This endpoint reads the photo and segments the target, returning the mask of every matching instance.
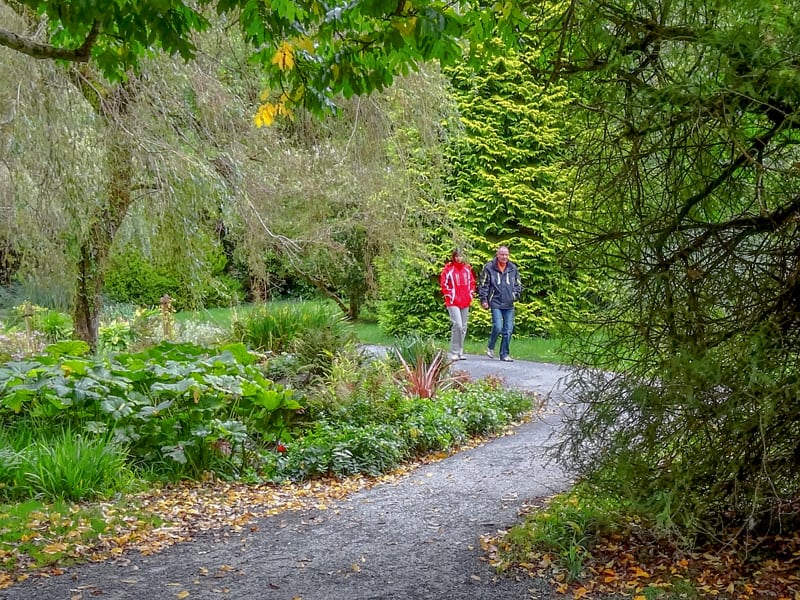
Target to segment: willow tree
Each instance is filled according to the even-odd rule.
[[[264,256],[275,256],[272,262],[287,280],[298,282],[334,301],[348,317],[356,319],[363,305],[377,295],[376,263],[384,256],[392,257],[424,234],[419,215],[430,207],[423,194],[431,187],[423,185],[415,168],[420,154],[432,159],[423,166],[430,172],[435,171],[439,141],[436,130],[443,111],[439,103],[445,101],[442,80],[434,73],[425,71],[398,79],[391,88],[367,98],[356,98],[343,102],[339,115],[317,120],[301,114],[292,122],[279,125],[280,141],[265,155],[254,144],[250,152],[251,160],[241,162],[245,174],[246,190],[240,190],[242,209],[235,230],[240,245],[254,274],[266,270]]]
[[[68,299],[55,298],[63,306],[72,306],[76,334],[91,344],[97,339],[100,304],[110,252],[137,203],[144,206],[153,230],[165,227],[170,216],[195,211],[190,217],[197,227],[181,236],[183,252],[169,253],[170,259],[201,280],[203,272],[184,257],[199,246],[203,210],[198,209],[198,198],[212,207],[216,201],[214,166],[192,153],[191,133],[180,129],[184,115],[163,110],[174,94],[159,94],[159,75],[152,62],[148,66],[148,78],[129,76],[125,81],[114,83],[102,77],[92,65],[75,65],[66,69],[45,61],[25,66],[25,57],[4,51],[2,64],[6,80],[16,84],[3,95],[4,106],[14,108],[4,131],[10,140],[5,157],[14,181],[7,205],[16,249],[21,253],[20,267],[34,279],[51,281],[51,287],[72,294]],[[175,69],[161,78],[176,78]],[[195,252],[194,261],[201,262],[200,252]],[[17,16],[21,29],[27,21]],[[136,236],[152,242],[153,236]]]
[[[332,110],[336,95],[365,94],[390,85],[395,75],[415,67],[417,61],[432,60],[451,61],[462,55],[461,40],[482,38],[488,23],[499,19],[507,35],[512,38],[520,15],[513,3],[492,14],[480,2],[460,4],[458,12],[450,3],[439,0],[420,0],[416,2],[356,1],[324,5],[315,0],[271,2],[268,6],[259,0],[210,0],[193,3],[171,0],[143,2],[128,0],[104,5],[93,0],[23,1],[3,4],[21,9],[30,22],[39,19],[41,25],[15,30],[0,27],[0,45],[36,59],[64,61],[87,67],[75,69],[81,88],[98,97],[91,99],[104,119],[123,120],[134,88],[130,81],[140,70],[143,58],[155,49],[190,60],[195,57],[194,35],[210,25],[205,9],[213,9],[224,18],[232,18],[251,47],[253,59],[264,67],[266,89],[255,117],[257,125],[270,125],[277,116],[291,116],[294,107],[303,106],[318,114]],[[76,298],[76,307],[86,314],[76,314],[80,335],[93,345],[96,337],[98,297],[87,296],[100,290],[108,252],[105,238],[112,238],[130,206],[130,148],[121,137],[108,154],[110,176],[104,208],[92,218],[97,225],[89,228],[86,251],[81,259],[87,269],[77,289],[85,298]]]
[[[718,533],[731,524],[746,532],[785,526],[800,491],[800,430],[798,360],[800,353],[800,63],[800,2],[644,0],[624,3],[577,0],[539,20],[531,33],[538,40],[539,60],[530,63],[531,71],[568,85],[582,100],[573,107],[583,123],[574,144],[578,186],[587,212],[573,215],[571,236],[586,250],[575,259],[607,284],[598,296],[592,334],[584,337],[580,350],[613,373],[587,370],[574,389],[589,408],[573,425],[571,438],[562,446],[562,458],[605,488],[626,497],[661,524],[694,536],[700,532]]]

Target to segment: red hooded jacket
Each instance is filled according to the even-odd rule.
[[[446,263],[440,275],[440,284],[446,307],[454,306],[461,308],[465,308],[470,305],[476,289],[476,281],[474,273],[472,269],[468,264],[452,261]]]

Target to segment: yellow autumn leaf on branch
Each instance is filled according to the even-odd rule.
[[[271,63],[276,65],[283,71],[289,71],[293,69],[294,65],[294,51],[292,45],[287,41],[283,41],[278,48],[272,59]]]
[[[295,46],[300,49],[305,51],[310,54],[314,54],[315,50],[314,44],[310,38],[306,36],[302,36],[294,39]]]
[[[264,127],[268,127],[273,124],[277,110],[277,106],[271,103],[265,103],[260,106],[254,118],[255,125],[259,128]]]
[[[254,122],[257,128],[272,126],[277,116],[283,116],[289,118],[293,117],[293,111],[285,104],[287,97],[284,93],[278,103],[267,103],[260,105],[254,117]]]
[[[393,26],[400,32],[402,36],[406,37],[410,35],[414,30],[416,26],[417,18],[416,16],[413,17],[394,21]]]

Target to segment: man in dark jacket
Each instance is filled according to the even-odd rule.
[[[513,360],[510,356],[510,341],[513,330],[514,320],[514,303],[519,299],[522,289],[519,272],[515,264],[509,260],[509,251],[507,246],[499,246],[495,258],[486,264],[479,279],[478,294],[482,308],[491,309],[492,319],[492,329],[490,334],[486,353],[489,358],[494,358],[494,351],[498,336],[501,337],[500,352],[500,360],[509,362]]]

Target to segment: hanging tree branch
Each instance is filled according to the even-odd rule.
[[[77,49],[61,48],[35,41],[0,28],[0,45],[4,46],[37,59],[57,59],[75,62],[88,62],[91,56],[91,51],[100,31],[99,23],[95,21],[84,42]]]

